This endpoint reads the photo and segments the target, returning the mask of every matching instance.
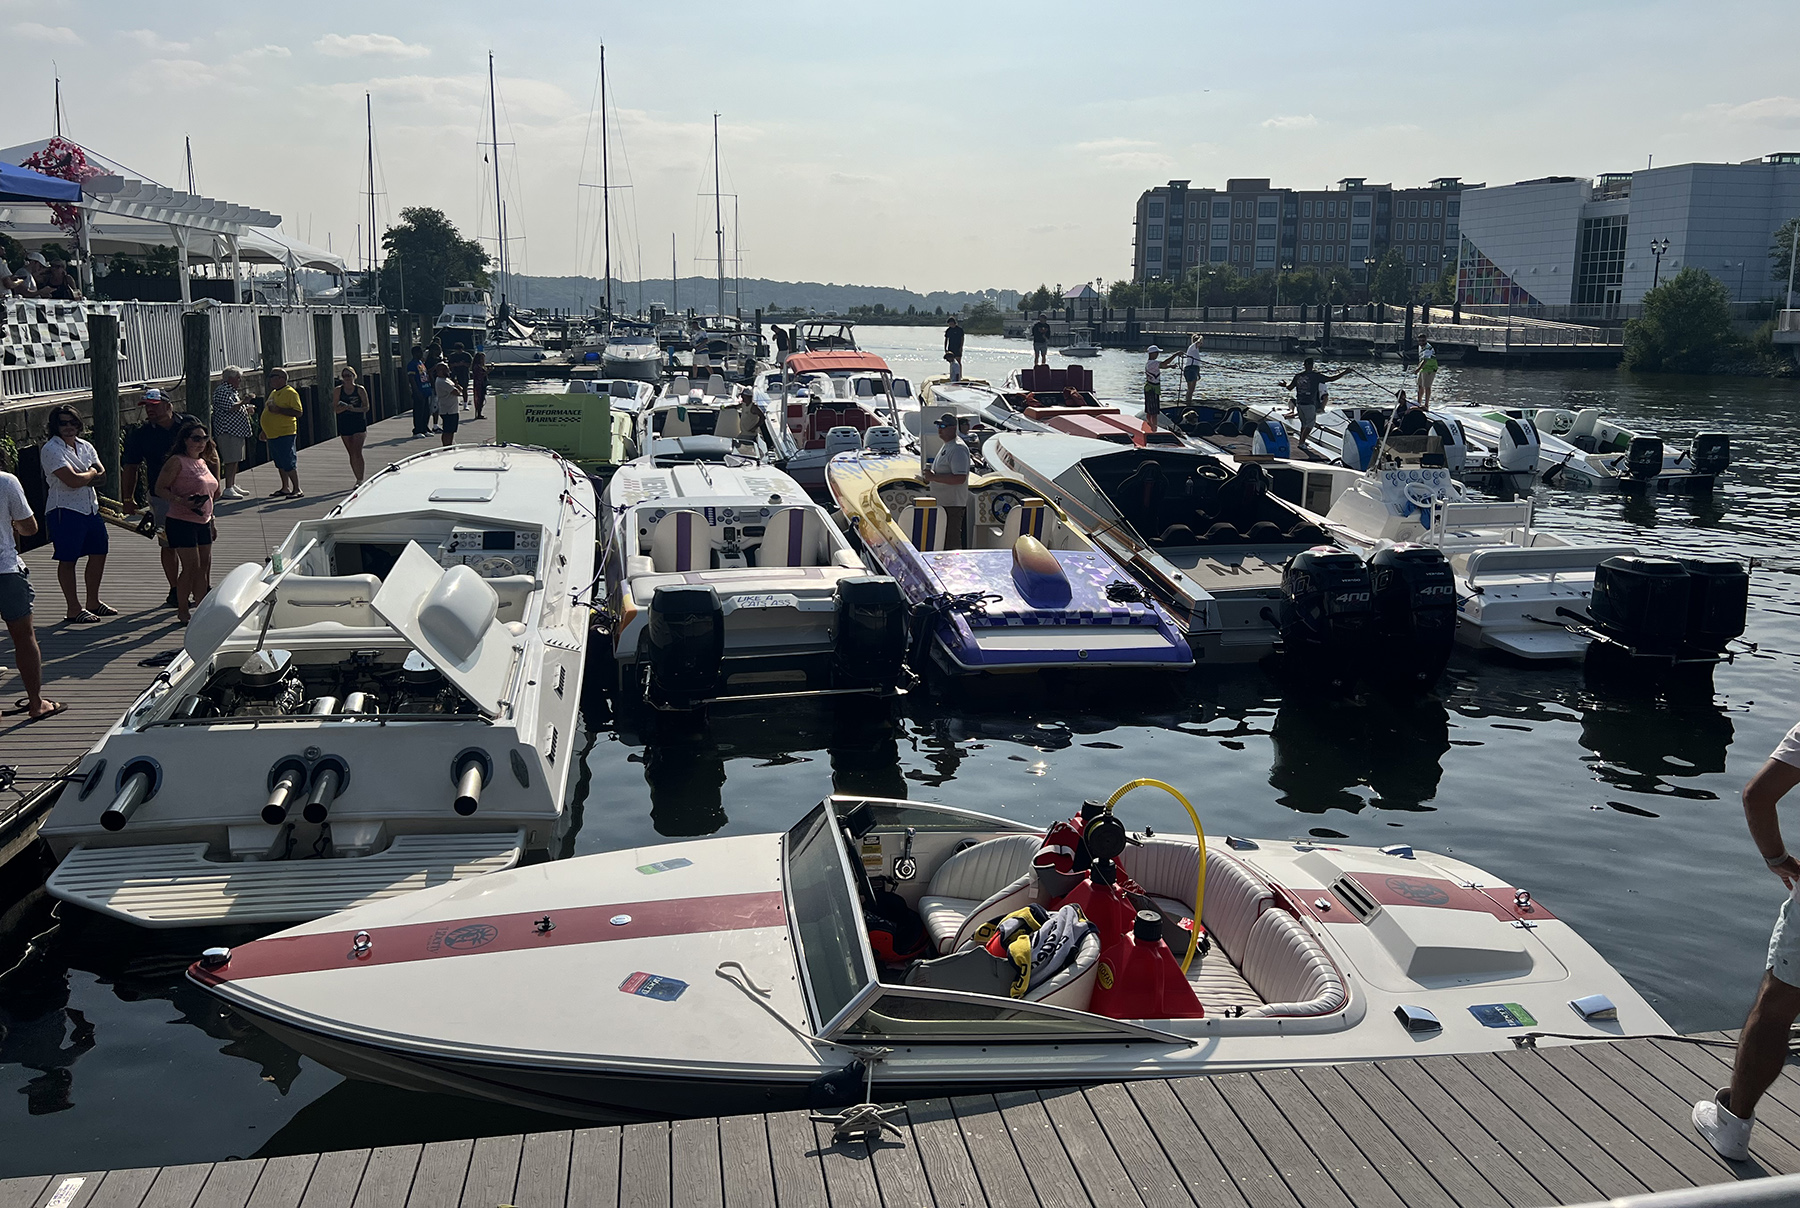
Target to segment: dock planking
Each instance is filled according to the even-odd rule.
[[[316,1205],[549,1208],[630,1205],[869,1208],[1075,1208],[1140,1204],[1157,1208],[1293,1208],[1331,1203],[1362,1208],[1531,1208],[1800,1171],[1800,1083],[1784,1077],[1766,1101],[1750,1162],[1724,1163],[1690,1130],[1690,1104],[1729,1076],[1730,1050],[1667,1039],[1640,1039],[1492,1055],[1432,1057],[914,1101],[895,1119],[900,1137],[834,1145],[829,1126],[790,1112],[487,1137],[321,1154],[280,1155],[163,1168],[42,1174],[0,1181],[0,1208],[45,1208],[65,1186],[65,1208],[309,1208]]]

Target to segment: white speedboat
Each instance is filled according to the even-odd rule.
[[[721,374],[712,373],[701,386],[682,375],[669,380],[660,396],[635,412],[635,442],[642,454],[661,461],[734,459],[783,464],[798,450],[790,433],[753,399],[738,398]]]
[[[756,376],[755,391],[768,400],[767,406],[784,421],[798,449],[784,464],[788,474],[821,501],[830,498],[825,482],[824,464],[835,454],[861,448],[871,429],[905,429],[904,412],[917,409],[909,379],[895,377],[885,360],[873,354],[853,350],[791,352],[780,365]]]
[[[1560,408],[1524,409],[1449,407],[1433,410],[1455,418],[1468,436],[1472,447],[1496,448],[1504,442],[1507,424],[1531,422],[1539,437],[1538,477],[1545,485],[1586,490],[1652,491],[1696,495],[1710,493],[1730,463],[1730,437],[1719,433],[1699,433],[1686,448],[1671,447],[1661,438],[1631,431],[1604,419],[1599,408],[1584,408],[1578,412]]]
[[[906,640],[905,603],[894,580],[870,575],[831,517],[787,473],[737,456],[723,461],[689,456],[691,441],[728,442],[722,437],[661,437],[652,442],[650,453],[619,469],[607,484],[603,619],[623,701],[644,700],[658,709],[693,709],[724,698],[766,698],[836,691],[887,692],[899,681]]]
[[[1528,418],[1500,425],[1490,442],[1476,443],[1457,418],[1433,409],[1406,421],[1408,426],[1419,426],[1421,434],[1435,435],[1442,445],[1450,475],[1473,490],[1507,496],[1531,491],[1541,466],[1541,436]],[[1295,455],[1360,471],[1370,468],[1386,434],[1393,408],[1348,404],[1322,407],[1305,447],[1295,449]],[[1298,420],[1293,409],[1250,404],[1243,409],[1252,423],[1272,419],[1282,422],[1297,440]]]
[[[1087,358],[1096,357],[1101,354],[1101,348],[1094,342],[1091,331],[1084,330],[1070,332],[1067,343],[1059,349],[1060,355],[1070,358]]]
[[[571,378],[566,385],[565,393],[581,393],[608,396],[610,408],[615,411],[634,416],[651,405],[658,396],[657,384],[643,379],[625,378]]]
[[[887,1100],[1401,1057],[1509,1051],[1527,1033],[1545,1046],[1667,1032],[1667,1023],[1608,962],[1531,892],[1461,860],[1418,850],[1262,840],[1143,836],[1128,848],[1124,822],[1104,810],[1044,832],[1005,819],[910,801],[838,797],[819,804],[787,832],[641,847],[538,865],[365,907],[204,957],[188,976],[279,1040],[348,1076],[598,1118],[709,1116],[857,1102],[872,1075],[874,1098]],[[1002,956],[980,943],[1002,925]],[[989,925],[1024,910],[1033,921]],[[1036,932],[1037,906],[1056,922]]]
[[[656,381],[661,377],[662,351],[651,329],[622,321],[616,321],[610,325],[605,345],[600,352],[601,375],[606,378],[616,378]]]
[[[567,825],[565,805],[581,746],[578,710],[590,609],[577,599],[594,579],[595,499],[588,478],[552,452],[514,446],[454,446],[412,456],[370,477],[324,518],[299,523],[266,566],[241,564],[196,609],[181,651],[84,758],[40,831],[62,861],[49,879],[49,892],[63,900],[149,927],[282,922],[312,918],[428,885],[511,867],[524,853],[554,850]]]

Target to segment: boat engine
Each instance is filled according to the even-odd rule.
[[[1288,459],[1291,455],[1290,444],[1285,427],[1280,421],[1272,418],[1259,421],[1255,426],[1252,452],[1256,455]]]
[[[1535,426],[1529,419],[1508,418],[1504,424],[1497,451],[1497,459],[1501,471],[1535,473],[1538,465],[1540,449],[1539,435]]]
[[[1435,684],[1447,665],[1454,643],[1457,620],[1454,573],[1441,549],[1410,542],[1378,549],[1368,561],[1374,609],[1373,653],[1370,666],[1374,677],[1392,687],[1427,690]]]
[[[1730,441],[1728,435],[1721,433],[1702,433],[1695,436],[1689,451],[1689,460],[1695,475],[1715,476],[1725,471],[1730,463]]]
[[[658,587],[653,595],[647,627],[650,686],[653,694],[670,705],[685,705],[710,693],[718,683],[724,651],[724,613],[716,589],[709,585],[678,584]]]
[[[1723,652],[1730,641],[1742,635],[1747,623],[1749,575],[1744,565],[1731,559],[1683,558],[1676,560],[1687,573],[1689,586],[1685,653],[1693,655],[1717,655]]]
[[[1355,470],[1367,470],[1373,462],[1379,443],[1379,435],[1373,423],[1367,420],[1354,420],[1347,425],[1342,443],[1340,456],[1344,465]]]
[[[860,430],[850,425],[838,425],[829,429],[824,439],[824,455],[827,461],[841,453],[858,451],[862,447]]]
[[[1445,466],[1455,475],[1460,475],[1467,461],[1467,444],[1460,421],[1433,417],[1431,422],[1432,431],[1441,440]]]
[[[1633,556],[1619,556],[1603,560],[1596,569],[1589,613],[1600,633],[1637,653],[1673,657],[1678,654],[1688,632],[1690,584],[1687,569],[1674,559]]]
[[[888,687],[900,678],[907,647],[907,601],[897,581],[890,577],[866,575],[839,579],[835,592],[836,617],[833,668],[834,687]]]
[[[1339,687],[1351,684],[1366,664],[1374,617],[1370,570],[1356,554],[1328,547],[1315,547],[1294,555],[1283,570],[1278,628],[1290,669],[1313,679],[1323,679]]]
[[[1651,485],[1662,472],[1664,465],[1664,449],[1662,439],[1651,436],[1635,436],[1630,440],[1621,475],[1621,485],[1630,488]]]
[[[890,425],[877,425],[869,428],[863,438],[864,447],[872,454],[892,456],[900,452],[900,430]]]

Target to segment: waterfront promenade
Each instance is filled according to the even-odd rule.
[[[44,659],[45,696],[68,705],[66,713],[30,724],[20,716],[0,718],[0,764],[18,767],[15,790],[0,795],[0,864],[26,847],[53,781],[82,756],[158,673],[139,661],[179,647],[182,632],[173,609],[162,607],[169,590],[160,566],[157,543],[117,527],[108,528],[111,545],[101,596],[121,614],[97,625],[68,624],[49,545],[25,555],[36,594],[34,614]],[[275,468],[267,462],[240,474],[238,482],[251,496],[219,504],[212,581],[217,585],[236,564],[263,561],[298,521],[322,515],[342,500],[354,484],[341,440],[330,439],[299,451],[303,496],[298,501],[265,498],[278,484]],[[411,439],[410,417],[402,416],[371,425],[365,447],[365,466],[370,474],[405,456],[436,446],[437,438]],[[8,647],[0,680],[0,698],[9,706],[24,693]],[[467,412],[458,435],[460,444],[492,439],[493,415],[478,422]]]

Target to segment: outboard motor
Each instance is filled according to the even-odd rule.
[[[651,694],[667,704],[682,706],[711,693],[719,679],[724,649],[724,615],[716,589],[709,585],[680,584],[657,587],[652,599],[647,629]]]
[[[1370,570],[1357,555],[1322,545],[1294,555],[1284,568],[1281,586],[1282,596],[1278,626],[1290,669],[1309,678],[1324,680],[1338,687],[1351,684],[1366,664],[1374,619]]]
[[[1455,475],[1460,475],[1467,461],[1467,444],[1460,420],[1433,417],[1432,422],[1432,432],[1441,440],[1444,465]]]
[[[839,579],[835,591],[836,618],[832,684],[838,687],[886,687],[900,678],[907,647],[907,601],[897,581],[890,577],[869,575]]]
[[[901,445],[899,429],[889,425],[871,426],[864,435],[863,442],[864,448],[873,454],[886,456],[897,455],[900,451]]]
[[[1457,622],[1454,572],[1441,549],[1409,542],[1378,549],[1368,561],[1375,618],[1371,670],[1374,679],[1400,689],[1429,690],[1442,674],[1452,652]]]
[[[851,425],[833,426],[827,433],[824,442],[824,452],[826,460],[846,452],[855,452],[862,447],[860,431]]]
[[[1589,612],[1601,633],[1640,654],[1673,657],[1678,653],[1688,633],[1690,584],[1687,570],[1674,559],[1633,556],[1619,556],[1603,560],[1596,569]]]
[[[1676,560],[1687,573],[1689,587],[1685,654],[1701,656],[1721,654],[1731,640],[1742,635],[1746,627],[1748,603],[1749,574],[1744,565],[1730,559],[1683,558]]]
[[[1265,419],[1256,424],[1252,450],[1255,455],[1287,459],[1291,456],[1290,444],[1285,427],[1278,419]]]
[[[1501,471],[1535,473],[1538,465],[1540,448],[1539,435],[1532,421],[1509,418],[1504,423],[1497,452],[1497,459]]]
[[[1347,425],[1341,447],[1341,460],[1345,466],[1359,471],[1369,469],[1373,462],[1379,443],[1379,435],[1373,423],[1367,420],[1354,420]]]
[[[1715,477],[1726,470],[1730,463],[1730,438],[1722,433],[1701,433],[1695,437],[1690,447],[1689,458],[1694,474]]]
[[[1636,436],[1630,440],[1620,484],[1631,489],[1653,485],[1664,466],[1664,449],[1662,439],[1652,436]]]

